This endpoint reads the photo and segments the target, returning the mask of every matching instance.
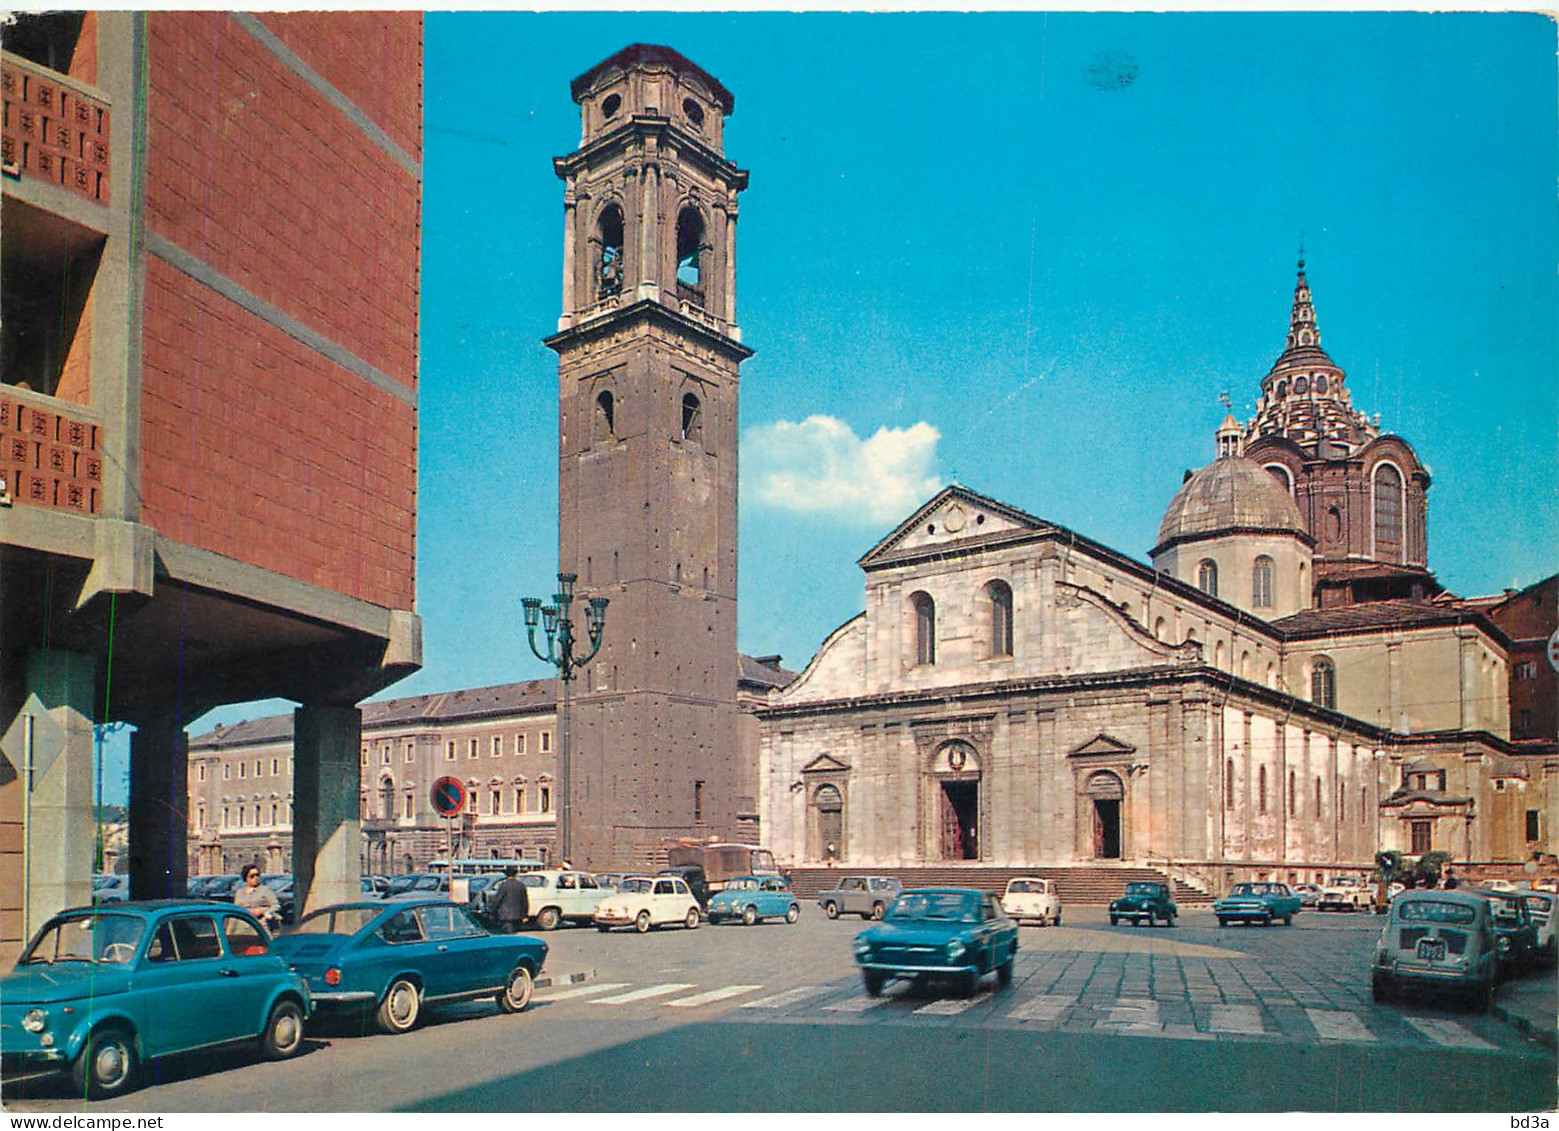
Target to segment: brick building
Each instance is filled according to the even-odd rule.
[[[183,890],[186,723],[219,704],[280,696],[299,702],[296,774],[301,886],[345,895],[356,855],[359,702],[420,665],[420,626],[414,611],[422,31],[419,14],[86,13],[22,15],[4,29],[0,402],[0,731],[9,735],[0,787],[0,947],[11,948],[39,918],[90,893],[94,723],[133,722],[129,851],[132,892],[143,897]]]

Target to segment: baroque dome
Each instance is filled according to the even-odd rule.
[[[1229,456],[1215,460],[1190,476],[1173,498],[1160,525],[1155,555],[1175,544],[1228,533],[1289,533],[1311,541],[1300,511],[1286,488],[1268,470],[1240,456]]]

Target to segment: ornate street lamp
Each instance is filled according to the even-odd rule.
[[[570,797],[570,687],[577,669],[589,663],[599,651],[604,630],[607,597],[588,598],[585,621],[591,650],[583,656],[575,656],[573,626],[570,616],[576,573],[557,574],[559,589],[550,605],[544,606],[539,598],[522,598],[529,645],[536,656],[557,669],[560,683],[558,789],[558,842],[560,859],[572,861],[572,833]],[[545,651],[537,647],[536,630],[539,621],[547,638]]]

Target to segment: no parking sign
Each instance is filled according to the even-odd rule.
[[[430,795],[430,803],[435,811],[442,817],[451,818],[460,814],[464,808],[467,800],[467,793],[465,785],[454,777],[446,776],[440,778],[433,784]]]
[[[1556,629],[1554,633],[1550,636],[1547,646],[1547,654],[1550,665],[1557,672],[1559,672],[1559,629]]]

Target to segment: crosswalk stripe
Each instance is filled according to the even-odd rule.
[[[586,996],[590,996],[626,987],[630,983],[603,983],[583,986],[576,988],[549,993],[538,993],[534,999],[538,1002],[551,1002]]]
[[[828,987],[811,985],[796,987],[768,997],[745,1003],[740,1007],[744,1009],[779,1009],[825,992]]]
[[[990,999],[972,994],[966,997],[939,999],[914,1010],[915,1014],[940,1015],[954,1015],[962,1013],[978,1002]]]
[[[692,983],[668,983],[651,986],[610,997],[594,999],[590,1004],[623,1004],[674,993],[694,987]]]
[[[689,997],[672,1000],[664,1003],[671,1007],[692,1008],[738,996],[762,988],[761,983],[752,985],[731,985]]]
[[[1476,1035],[1458,1023],[1442,1019],[1406,1016],[1404,1020],[1437,1044],[1450,1047],[1475,1048],[1494,1048],[1491,1043]]]
[[[870,1009],[884,1004],[891,999],[887,997],[875,997],[860,995],[827,1005],[822,1007],[823,1011],[859,1014]]]
[[[1261,1019],[1259,1007],[1252,1005],[1223,1005],[1212,1007],[1210,1030],[1216,1032],[1228,1032],[1254,1034],[1259,1034],[1265,1031]]]
[[[1077,996],[1051,995],[1040,995],[1019,1005],[1007,1014],[1008,1019],[1023,1021],[1058,1021],[1078,1000]]]
[[[1377,1042],[1376,1036],[1370,1032],[1357,1015],[1349,1012],[1306,1008],[1305,1012],[1312,1023],[1321,1039],[1367,1042]]]

